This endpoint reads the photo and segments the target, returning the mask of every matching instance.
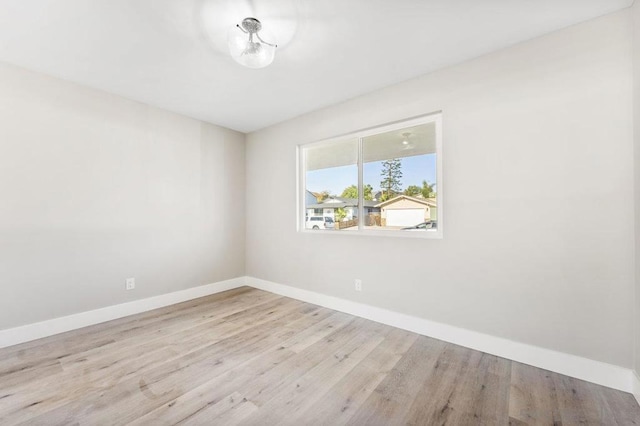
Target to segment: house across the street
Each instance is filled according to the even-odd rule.
[[[427,221],[437,221],[437,206],[436,199],[432,198],[417,198],[404,195],[400,195],[391,199],[376,205],[381,211],[381,226],[412,226]]]
[[[358,199],[339,197],[332,197],[324,200],[322,202],[306,205],[306,215],[310,217],[313,216],[321,216],[330,217],[336,221],[336,210],[342,208],[346,215],[342,220],[347,221],[352,220],[358,216]],[[380,209],[376,206],[377,202],[376,201],[364,200],[364,213],[365,217],[369,216],[370,214],[379,213]]]

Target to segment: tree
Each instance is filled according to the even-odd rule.
[[[404,191],[404,195],[410,196],[414,197],[419,195],[422,194],[422,188],[418,186],[414,185],[409,185]]]
[[[356,185],[352,185],[346,188],[345,188],[341,195],[341,197],[345,198],[358,199],[358,189]],[[364,200],[373,200],[373,187],[369,184],[364,185]]]
[[[341,208],[337,208],[334,210],[334,214],[335,220],[339,222],[343,220],[347,215],[347,214],[345,209],[340,207]]]
[[[357,199],[358,197],[358,189],[356,185],[351,185],[343,190],[341,197],[346,198]]]
[[[373,187],[369,184],[365,184],[364,189],[364,199],[367,200],[373,200]]]
[[[424,181],[423,179],[421,192],[424,198],[433,198],[437,195],[436,194],[434,190],[434,184],[429,184],[425,179]]]
[[[318,198],[317,196],[317,201],[320,202],[330,197],[330,192],[327,190],[323,190],[325,191],[320,192]]]
[[[382,162],[381,181],[380,186],[384,193],[382,197],[383,201],[388,200],[401,191],[401,179],[403,175],[401,169],[402,166],[401,159],[396,158],[394,159],[386,160]]]

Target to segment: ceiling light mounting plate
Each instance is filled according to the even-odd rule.
[[[262,29],[262,25],[260,21],[258,19],[250,17],[244,18],[241,24],[241,27],[245,32],[250,33],[256,33]]]

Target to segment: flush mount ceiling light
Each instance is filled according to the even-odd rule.
[[[402,141],[403,149],[411,149],[413,148],[413,144],[409,139],[410,135],[411,137],[411,132],[404,132],[406,133],[402,133],[403,139]]]
[[[262,29],[262,24],[257,18],[247,17],[241,23],[230,29],[228,37],[228,42],[229,50],[233,59],[237,62],[249,68],[262,68],[267,66],[273,62],[277,45],[266,41],[262,39],[259,33]]]

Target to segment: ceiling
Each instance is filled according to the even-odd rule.
[[[580,22],[630,6],[632,0],[252,0],[0,0],[0,61],[18,65],[243,132],[250,132],[320,108]],[[263,69],[247,69],[234,62],[226,52],[226,30],[246,16],[256,16],[280,45],[273,65]]]

